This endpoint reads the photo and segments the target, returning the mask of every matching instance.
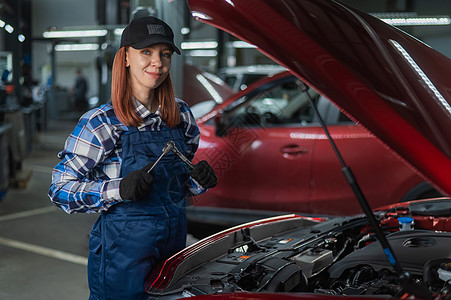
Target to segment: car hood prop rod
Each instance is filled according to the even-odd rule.
[[[342,167],[342,171],[347,181],[351,188],[376,235],[390,264],[391,264],[395,271],[398,275],[404,289],[410,294],[426,299],[432,299],[432,295],[428,289],[415,283],[409,272],[404,272],[398,260],[395,255],[393,250],[383,232],[370,207],[366,198],[361,190],[356,178],[353,173],[350,167],[346,165],[344,160],[329,132],[326,125],[313,101],[312,96],[308,93],[309,87],[302,82],[298,81],[299,86],[301,91],[306,94],[307,98],[325,133]]]

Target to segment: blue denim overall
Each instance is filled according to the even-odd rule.
[[[185,247],[187,230],[185,208],[185,203],[188,175],[184,165],[174,153],[170,152],[162,158],[152,171],[154,182],[151,190],[147,197],[141,201],[120,203],[113,206],[107,211],[103,212],[93,227],[89,243],[88,278],[91,295],[89,299],[110,299],[133,300],[145,298],[144,283],[147,276],[156,263],[169,257]],[[122,134],[122,154],[121,177],[124,177],[132,171],[142,168],[150,162],[155,162],[160,155],[167,141],[174,141],[178,150],[186,156],[186,147],[184,134],[181,128],[169,128],[165,127],[160,131],[139,131],[134,127],[130,127],[129,132]]]

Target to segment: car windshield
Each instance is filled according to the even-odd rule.
[[[228,123],[235,127],[250,126],[263,126],[267,127],[282,126],[307,126],[310,124],[318,125],[318,120],[314,113],[313,109],[309,103],[307,93],[300,90],[299,86],[300,82],[297,78],[291,76],[268,88],[261,89],[256,93],[252,93],[237,100],[227,107],[225,117]],[[323,110],[327,115],[323,116],[328,124],[342,123],[351,121],[335,107],[331,105],[327,100],[312,89],[308,89],[308,93],[316,106],[327,106],[327,109]]]

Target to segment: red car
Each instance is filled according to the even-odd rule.
[[[196,296],[192,300],[211,299],[289,299],[334,300],[334,296],[351,296],[355,299],[437,299],[448,299],[451,294],[451,275],[449,269],[451,262],[451,202],[449,198],[421,200],[381,208],[376,212],[378,225],[383,228],[393,257],[389,260],[365,215],[338,217],[327,220],[319,218],[308,218],[291,214],[256,221],[231,228],[206,238],[186,248],[160,264],[149,275],[145,287],[150,299],[179,299]],[[395,270],[394,265],[399,267],[400,271]]]
[[[340,204],[345,207],[353,202],[359,202],[365,214],[327,219],[302,217],[292,214],[257,221],[232,228],[202,240],[177,253],[154,269],[148,278],[146,289],[150,299],[177,299],[195,296],[191,299],[341,299],[352,296],[356,299],[394,298],[401,299],[449,299],[451,295],[451,203],[450,197],[399,203],[372,212],[365,198],[366,190],[359,188],[360,175],[352,176],[346,154],[342,150],[344,159],[337,155],[341,166],[356,197]],[[298,78],[335,103],[364,126],[444,193],[451,194],[451,75],[451,60],[419,41],[371,16],[334,1],[324,0],[188,0],[192,13],[204,22],[217,26],[252,44],[287,68]],[[340,146],[340,137],[331,132],[330,142]],[[266,183],[279,180],[272,173],[264,169],[269,179]],[[321,133],[317,131],[303,137],[308,140]],[[378,188],[384,190],[387,184],[374,181]],[[268,163],[270,171],[278,168]],[[244,141],[254,137],[249,134]],[[301,91],[308,89],[301,84]],[[251,115],[248,122],[256,119]],[[249,146],[259,147],[258,143]]]
[[[192,206],[187,209],[190,221],[224,224],[236,224],[279,212],[298,212],[310,215],[349,215],[359,212],[360,208],[343,175],[340,164],[308,100],[307,94],[301,90],[302,82],[288,71],[260,81],[214,108],[210,113],[198,119],[201,136],[200,145],[195,160],[209,160],[218,176],[218,185],[202,196],[192,199]],[[353,170],[369,202],[376,207],[397,202],[423,198],[438,194],[434,188],[375,138],[369,131],[353,122],[327,99],[310,89],[309,94],[346,162]]]

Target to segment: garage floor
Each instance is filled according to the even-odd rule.
[[[31,170],[32,175],[24,188],[20,189],[9,189],[6,195],[0,202],[0,299],[5,300],[41,300],[73,300],[88,299],[89,294],[86,274],[88,251],[88,239],[91,227],[97,218],[98,214],[82,214],[68,215],[54,206],[50,201],[47,195],[51,180],[51,171],[53,167],[59,160],[56,155],[58,151],[62,149],[65,139],[75,125],[75,121],[65,121],[51,122],[46,131],[40,133],[32,151],[23,162],[23,171]],[[189,238],[189,243],[194,240]]]
[[[48,129],[39,135],[32,151],[23,162],[24,173],[31,171],[31,176],[24,189],[9,189],[5,197],[0,203],[0,299],[87,299],[89,295],[86,271],[88,250],[87,246],[90,229],[97,217],[97,214],[90,214],[68,215],[54,206],[50,201],[47,195],[51,180],[51,171],[53,167],[59,160],[56,156],[57,152],[62,149],[65,139],[75,125],[75,121],[60,121],[48,124]]]

